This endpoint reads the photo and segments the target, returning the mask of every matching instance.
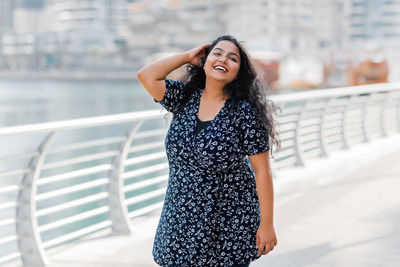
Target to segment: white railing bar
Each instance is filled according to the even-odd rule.
[[[12,236],[8,236],[1,238],[0,239],[0,245],[10,242],[14,241],[18,239],[17,236],[18,235],[10,235]]]
[[[52,148],[49,152],[49,154],[59,153],[68,152],[73,150],[77,150],[82,149],[94,147],[111,144],[115,143],[119,143],[123,142],[126,138],[127,137],[112,137],[110,138],[98,139],[87,141],[76,143],[66,145]]]
[[[325,138],[329,139],[333,137],[334,136],[339,136],[340,138],[340,128],[336,127],[331,127],[333,128],[329,128],[325,129]]]
[[[156,177],[147,179],[143,181],[132,183],[134,184],[125,185],[123,189],[124,192],[128,192],[139,189],[145,187],[163,182],[168,180],[168,175],[164,175]]]
[[[21,186],[17,185],[11,185],[9,186],[5,186],[0,188],[0,194],[14,191],[17,191],[21,189]]]
[[[290,166],[290,165],[294,166],[297,161],[298,160],[294,157],[289,157],[291,158],[285,158],[287,159],[280,160],[276,162],[277,167]]]
[[[295,146],[295,142],[292,138],[291,140],[287,140],[282,143],[285,144],[281,147],[286,148],[294,148]],[[280,150],[283,151],[283,150],[284,149]]]
[[[148,192],[131,198],[125,200],[124,203],[126,205],[130,205],[138,203],[155,197],[160,196],[165,194],[166,189],[164,188],[160,188],[160,189]]]
[[[326,126],[325,129],[327,130],[333,128],[340,128],[341,124],[341,122],[339,118],[338,119],[332,120],[330,120],[326,121],[325,126]]]
[[[295,149],[293,148],[289,149],[285,149],[284,151],[281,151],[276,154],[278,156],[276,157],[282,158],[288,156],[295,156]]]
[[[38,194],[36,199],[39,201],[45,200],[49,198],[74,192],[81,191],[87,189],[104,185],[108,184],[110,179],[108,178],[99,178],[101,179],[96,179],[96,180],[67,187],[62,189],[56,190],[50,192]]]
[[[279,119],[279,123],[282,124],[288,123],[295,122],[298,120],[298,114],[300,113],[295,113],[295,114],[287,116],[281,117]]]
[[[17,222],[16,219],[12,218],[10,219],[5,219],[0,221],[0,226],[3,226],[16,223]]]
[[[80,206],[89,203],[104,199],[105,199],[110,195],[106,192],[100,192],[102,193],[95,194],[90,196],[67,202],[65,202],[62,204],[52,206],[48,208],[41,209],[36,212],[37,217],[43,216],[48,214],[69,208]]]
[[[0,178],[10,176],[26,174],[30,173],[34,170],[31,168],[26,168],[24,169],[20,169],[9,171],[1,172],[0,174]]]
[[[319,135],[320,131],[320,126],[317,124],[310,124],[308,125],[304,125],[306,126],[302,127],[301,132],[303,138],[304,136],[304,138],[309,135],[313,133],[318,133]]]
[[[125,159],[124,166],[128,166],[141,163],[150,161],[158,159],[166,158],[166,154],[163,150],[162,152],[157,152],[150,154],[135,157],[130,158],[126,160]]]
[[[48,183],[58,182],[62,180],[79,177],[91,174],[99,173],[105,171],[107,171],[113,168],[112,164],[105,164],[101,165],[98,165],[93,167],[81,169],[77,171],[74,171],[61,174],[57,175],[40,178],[37,183],[39,185],[50,184]]]
[[[293,114],[297,114],[297,113],[301,112],[302,106],[300,105],[296,105],[298,106],[284,107],[283,108],[284,112],[283,112],[277,115],[280,117],[278,118],[282,117],[289,116]]]
[[[111,221],[107,220],[81,229],[59,237],[53,239],[45,242],[44,241],[43,246],[44,248],[48,248],[55,245],[77,238],[81,237],[90,233],[95,232],[108,227],[112,225]]]
[[[307,121],[319,119],[321,116],[323,111],[321,110],[322,111],[314,112],[309,112],[305,113],[303,117],[303,121]]]
[[[292,128],[292,130],[281,133],[280,132],[280,137],[281,141],[286,140],[292,140],[295,136],[294,130]]]
[[[134,146],[129,149],[129,153],[143,151],[155,148],[159,148],[160,147],[164,148],[164,142],[155,142],[153,143],[141,145],[138,145]]]
[[[282,124],[280,122],[279,129],[280,133],[284,132],[293,131],[296,129],[296,124],[293,120],[293,122]]]
[[[13,253],[12,253],[3,257],[0,257],[0,264],[2,264],[6,262],[13,261],[11,260],[17,259],[21,257],[21,253],[19,252],[15,252]]]
[[[322,112],[317,115],[308,116],[310,115],[309,113],[303,114],[305,115],[301,118],[303,119],[302,124],[303,127],[309,125],[320,124],[321,120],[321,118]]]
[[[113,115],[85,118],[55,122],[16,126],[0,128],[0,136],[13,135],[28,133],[45,132],[57,130],[76,129],[76,128],[100,126],[135,121],[161,118],[168,112],[166,111],[151,110],[149,111],[133,112]],[[339,96],[357,95],[358,94],[398,90],[400,87],[400,83],[387,83],[383,84],[376,84],[329,89],[313,90],[309,92],[302,92],[280,95],[276,95],[269,97],[276,102],[284,102],[305,100],[310,99],[325,98]]]
[[[15,201],[9,201],[11,202],[7,202],[0,204],[0,210],[3,209],[17,207],[18,205],[19,204]]]
[[[164,114],[167,114],[167,111],[149,110],[151,111],[142,111],[112,115],[85,118],[79,119],[69,120],[54,122],[35,124],[8,127],[0,128],[0,136],[16,135],[41,132],[60,131],[81,128],[87,128],[91,127],[108,125],[144,120],[154,119],[158,118],[162,118]]]
[[[155,210],[162,208],[163,204],[163,202],[160,202],[153,204],[137,210],[135,210],[129,213],[129,217],[130,219],[141,216],[142,215],[146,214]]]
[[[39,155],[40,154],[36,151],[34,152],[32,152],[24,154],[18,154],[0,158],[0,162],[3,161],[18,160],[16,159],[20,160],[25,158],[29,158],[34,157]]]
[[[123,179],[131,179],[140,175],[149,173],[161,170],[168,168],[168,163],[163,163],[155,165],[147,167],[128,172],[125,172],[123,176]]]
[[[161,136],[166,134],[167,130],[165,129],[158,129],[154,130],[146,131],[136,133],[135,138],[135,140],[139,139],[152,137],[157,136]]]
[[[77,215],[72,216],[62,219],[43,225],[39,226],[38,229],[41,233],[52,229],[82,220],[97,216],[98,215],[103,214],[109,211],[110,207],[101,207],[96,209],[95,209],[77,214]]]
[[[304,134],[304,133],[303,131],[301,139],[303,145],[304,144],[311,140],[312,141],[320,138],[320,133],[315,131],[314,129],[314,131],[310,131],[308,134]]]
[[[94,154],[78,157],[76,157],[72,159],[55,162],[44,164],[43,169],[48,169],[55,168],[72,165],[75,164],[80,163],[97,160],[107,158],[118,156],[120,152],[118,151],[110,151],[106,152]]]
[[[302,152],[306,153],[311,150],[314,149],[319,148],[320,146],[320,142],[318,139],[317,141],[306,143],[301,146],[304,148],[304,151]]]
[[[327,135],[326,136],[328,140],[328,144],[329,144],[339,141],[339,140],[342,141],[342,137],[336,133],[337,134],[333,134]]]
[[[387,91],[394,91],[400,89],[400,83],[383,83],[381,84],[373,84],[369,85],[355,86],[336,88],[327,89],[315,90],[304,92],[299,92],[287,94],[279,95],[275,95],[270,97],[273,101],[280,102],[298,101],[303,100],[319,98],[326,98],[342,96],[363,94],[366,93],[373,93]]]

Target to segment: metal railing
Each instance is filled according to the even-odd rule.
[[[95,232],[109,228],[115,233],[126,234],[132,231],[131,219],[161,208],[168,176],[168,165],[164,149],[164,139],[170,120],[165,118],[166,112],[147,111],[49,123],[0,128],[0,227],[0,264],[21,261],[24,265],[41,266],[50,263],[45,251],[50,248],[73,241]],[[279,179],[277,174],[279,169],[305,165],[311,157],[327,157],[331,151],[350,148],[352,144],[369,141],[378,137],[387,136],[400,130],[400,84],[396,83],[320,90],[273,96],[272,100],[283,108],[278,118],[282,149],[272,162],[274,179]]]

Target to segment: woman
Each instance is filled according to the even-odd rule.
[[[166,151],[169,163],[169,179],[164,203],[154,242],[153,251],[154,260],[161,266],[181,267],[188,266],[248,266],[250,262],[271,251],[277,243],[273,222],[273,186],[269,163],[270,136],[279,147],[272,117],[260,82],[256,78],[255,72],[244,49],[233,36],[221,36],[210,44],[205,44],[186,52],[171,56],[148,65],[138,72],[138,78],[149,94],[167,110],[174,114],[165,141]],[[169,73],[188,62],[189,77],[187,82],[176,81],[165,78]]]

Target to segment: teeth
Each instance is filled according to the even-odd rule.
[[[226,69],[220,66],[216,66],[215,69],[221,70],[225,72],[228,71]]]

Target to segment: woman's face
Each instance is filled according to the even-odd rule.
[[[208,55],[204,67],[204,69],[207,79],[211,78],[224,83],[224,84],[228,84],[237,78],[240,67],[240,55],[238,47],[233,43],[229,41],[224,40],[217,43],[212,49]]]

